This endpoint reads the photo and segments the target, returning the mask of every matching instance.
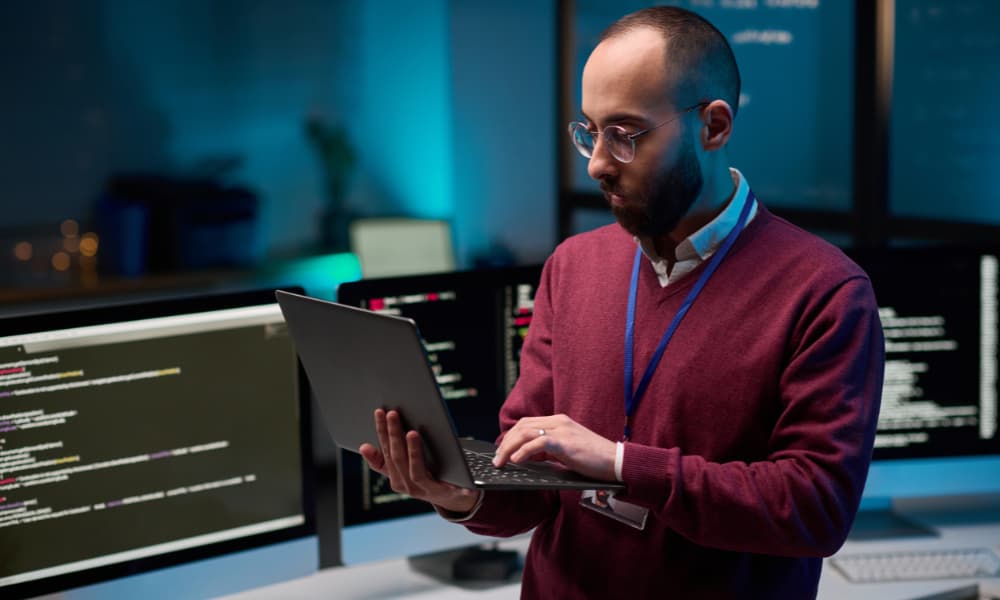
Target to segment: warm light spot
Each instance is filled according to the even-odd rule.
[[[75,253],[79,251],[80,245],[80,238],[73,236],[68,236],[63,239],[63,247],[65,251],[71,253]]]
[[[15,244],[14,251],[15,256],[18,260],[25,261],[29,261],[33,255],[33,247],[31,243],[26,241]]]
[[[75,220],[71,219],[67,219],[62,222],[60,228],[60,229],[64,237],[76,237],[79,232],[79,225]]]
[[[79,250],[82,255],[87,256],[95,256],[98,250],[99,242],[97,234],[90,232],[84,233],[79,244]]]
[[[58,271],[65,271],[69,269],[71,262],[70,256],[65,252],[57,252],[52,256],[51,263],[53,268]]]

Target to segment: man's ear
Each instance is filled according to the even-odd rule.
[[[704,125],[701,131],[701,142],[704,150],[709,151],[719,150],[726,145],[732,132],[733,116],[732,108],[726,101],[717,99],[709,103],[701,112],[702,121]]]

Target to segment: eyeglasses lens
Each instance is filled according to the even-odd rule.
[[[587,130],[585,126],[581,123],[575,123],[571,125],[571,134],[574,145],[584,157],[589,158],[592,156],[595,144],[595,135]]]
[[[634,155],[634,147],[625,130],[617,126],[608,126],[603,133],[604,141],[607,146],[609,153],[616,159],[624,163],[632,162]]]
[[[624,163],[631,162],[634,158],[635,150],[633,142],[623,128],[616,126],[608,126],[603,132],[597,133],[588,130],[585,124],[578,122],[570,123],[570,134],[573,142],[578,151],[586,158],[592,158],[598,135],[602,137],[607,150],[615,159]]]

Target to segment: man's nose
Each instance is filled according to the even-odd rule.
[[[606,178],[617,176],[620,164],[608,151],[607,146],[604,142],[603,135],[597,135],[595,141],[595,145],[590,159],[588,165],[588,173],[591,178],[600,181]]]

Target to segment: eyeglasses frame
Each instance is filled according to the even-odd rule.
[[[602,130],[590,132],[582,121],[573,121],[568,124],[568,131],[574,146],[583,157],[590,159],[593,155],[593,150],[590,150],[589,155],[576,142],[575,130],[579,127],[584,127],[585,132],[595,138],[599,135],[606,136],[605,132],[609,129],[616,128],[624,133],[624,138],[630,141],[632,153],[632,158],[628,160],[622,160],[609,150],[609,154],[617,161],[626,164],[634,161],[636,149],[635,139],[663,126],[675,121],[692,110],[703,108],[711,103],[702,101],[679,111],[666,120],[650,127],[630,134],[620,125],[609,125]],[[596,139],[593,147],[596,148]]]

